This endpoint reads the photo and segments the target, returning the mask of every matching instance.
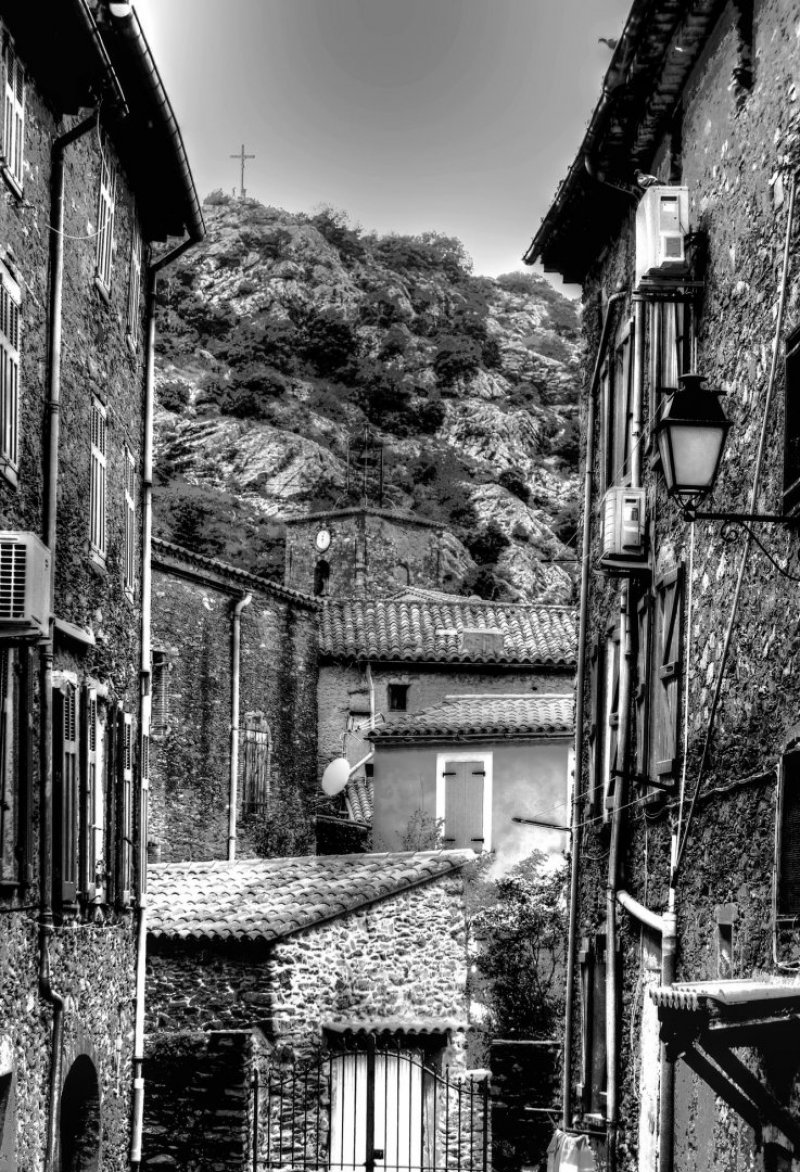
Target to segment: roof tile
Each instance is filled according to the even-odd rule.
[[[448,697],[438,705],[379,726],[366,735],[377,741],[432,739],[471,736],[562,736],[572,733],[574,721],[574,700],[572,694],[526,694],[520,695],[481,695]]]

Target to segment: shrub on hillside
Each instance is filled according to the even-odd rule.
[[[510,545],[509,538],[495,521],[490,521],[485,525],[479,528],[477,532],[467,537],[465,543],[472,557],[478,565],[495,565],[504,549]]]

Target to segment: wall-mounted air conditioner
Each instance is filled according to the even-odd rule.
[[[686,264],[684,239],[689,231],[689,205],[688,188],[683,186],[654,186],[647,189],[638,206],[636,216],[636,258],[635,279],[637,286],[643,278],[675,278],[686,274]]]
[[[615,573],[632,573],[646,565],[647,558],[645,524],[645,489],[615,486],[609,489],[603,498],[601,514],[601,548],[600,563],[603,568]]]
[[[4,635],[47,634],[49,625],[51,558],[49,550],[34,533],[15,531],[0,531],[0,638]]]

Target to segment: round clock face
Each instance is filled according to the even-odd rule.
[[[315,541],[316,547],[320,552],[324,552],[329,548],[331,541],[331,535],[329,531],[323,528],[317,533]]]

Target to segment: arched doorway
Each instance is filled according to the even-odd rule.
[[[73,1064],[65,1080],[61,1096],[59,1129],[60,1151],[60,1172],[96,1172],[100,1165],[100,1099],[98,1079],[95,1066],[88,1056],[80,1055]]]

